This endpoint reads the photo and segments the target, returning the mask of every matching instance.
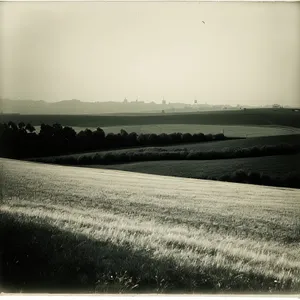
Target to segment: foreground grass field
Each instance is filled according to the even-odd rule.
[[[214,177],[219,178],[225,175],[229,176],[238,170],[243,170],[247,172],[256,172],[276,178],[281,178],[290,172],[295,172],[300,173],[300,154],[294,154],[292,155],[283,155],[264,157],[252,157],[248,158],[226,159],[191,161],[184,160],[178,161],[150,161],[109,165],[89,165],[89,167],[96,168],[110,169],[126,171],[137,172],[168,176],[174,176],[190,178],[200,178]]]
[[[7,291],[36,291],[135,292],[254,292],[300,292],[300,255],[299,251],[300,235],[299,217],[300,213],[299,190],[275,188],[132,173],[110,170],[57,166],[1,159],[3,177],[1,181],[2,197],[0,225],[2,262],[2,288]]]
[[[134,125],[128,126],[124,125],[118,126],[101,127],[106,134],[111,133],[118,134],[122,128],[129,133],[134,132],[138,134],[143,133],[154,133],[158,134],[165,133],[169,134],[175,132],[190,133],[192,134],[200,132],[204,134],[216,134],[224,132],[225,135],[229,137],[253,137],[276,136],[281,135],[300,134],[300,128],[289,127],[269,126],[248,126],[226,125],[210,125],[188,124],[155,124],[151,125]],[[72,127],[77,132],[79,132],[86,129],[86,127]],[[40,130],[40,126],[35,126],[38,133]],[[92,130],[96,130],[96,127],[88,127]]]

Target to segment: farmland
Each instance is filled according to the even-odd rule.
[[[0,226],[1,242],[0,246],[3,257],[2,283],[4,291],[41,291],[116,292],[188,292],[197,291],[213,293],[236,292],[294,292],[300,290],[299,235],[300,194],[299,190],[257,186],[124,172],[120,171],[47,165],[6,159],[1,159],[3,174],[1,183],[2,195]]]
[[[208,152],[213,150],[216,151],[221,151],[226,148],[233,149],[255,147],[253,146],[261,147],[266,145],[291,144],[300,144],[300,135],[293,135],[274,136],[264,137],[256,137],[243,139],[229,140],[200,143],[183,144],[177,145],[154,147],[135,147],[131,148],[121,149],[111,151],[99,151],[85,152],[84,155],[87,156],[92,156],[97,153],[105,154],[106,153],[114,153],[118,154],[127,153],[133,153],[143,151],[159,151],[160,149],[172,151],[178,151],[182,150]],[[58,157],[65,158],[72,157],[77,158],[83,155],[83,153],[73,153],[75,154],[56,156]]]
[[[300,128],[287,127],[271,126],[260,126],[222,125],[210,125],[188,124],[156,124],[154,125],[141,125],[117,126],[101,127],[106,134],[111,133],[117,134],[122,129],[128,132],[128,133],[135,132],[138,134],[143,133],[153,133],[157,134],[166,133],[168,134],[176,132],[189,133],[193,134],[200,132],[206,134],[216,134],[224,132],[228,137],[253,137],[272,136],[285,135],[296,134],[300,134]],[[87,129],[84,127],[74,127],[73,129],[77,132]],[[35,126],[38,133],[40,130],[40,126]],[[90,130],[96,130],[96,127],[89,127]]]
[[[286,135],[284,136],[277,136],[229,140],[190,144],[175,145],[160,147],[145,147],[93,152],[29,159],[29,161],[34,161],[66,165],[87,166],[95,168],[102,168],[138,172],[161,175],[203,179],[225,180],[226,181],[289,187],[298,188],[298,184],[300,171],[299,158],[300,140],[299,135]]]
[[[160,114],[115,115],[14,115],[4,114],[0,115],[0,122],[5,122],[12,121],[18,123],[22,121],[27,124],[30,123],[34,126],[38,126],[43,123],[48,124],[59,123],[65,126],[80,127],[88,128],[91,127],[130,126],[136,125],[140,126],[162,124],[191,124],[214,125],[222,125],[263,126],[286,126],[300,128],[300,117],[299,112],[296,112],[291,109],[281,109],[277,110],[269,109],[248,109],[245,111],[241,110],[231,111],[211,111],[192,113]]]
[[[262,173],[271,177],[282,177],[290,172],[300,173],[300,154],[295,154],[293,155],[286,155],[263,157],[228,159],[205,160],[197,161],[186,161],[182,160],[172,161],[148,161],[122,164],[106,165],[89,165],[89,167],[96,168],[101,168],[137,172],[169,176],[174,176],[192,178],[203,178],[212,177],[219,178],[226,175],[230,175],[238,170],[243,170],[246,172],[255,172]]]

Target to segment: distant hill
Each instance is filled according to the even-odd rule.
[[[214,110],[229,109],[242,109],[239,107],[235,107],[220,105],[213,106],[206,104],[194,104],[194,105],[182,103],[174,103],[158,104],[154,102],[148,103],[140,101],[130,102],[84,102],[76,99],[70,100],[65,100],[51,103],[40,100],[41,101],[27,100],[19,100],[1,99],[0,106],[0,112],[8,114],[18,113],[23,114],[91,114],[122,113],[148,113],[177,112],[190,112]]]

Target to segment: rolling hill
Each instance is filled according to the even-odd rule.
[[[271,293],[300,291],[299,217],[300,213],[299,190],[228,183],[98,169],[60,166],[1,159],[2,171],[1,183],[2,196],[0,226],[0,250],[2,254],[2,287],[3,291],[84,292],[194,292],[210,293],[243,292],[266,292]]]
[[[270,177],[276,178],[283,178],[289,173],[300,173],[300,154],[296,154],[292,155],[284,155],[261,157],[240,158],[234,159],[198,160],[193,161],[189,160],[157,161],[149,161],[129,163],[108,165],[89,165],[88,167],[136,172],[159,175],[192,178],[207,178],[211,177],[220,178],[223,176],[230,176],[235,172],[239,170],[243,170],[246,172],[253,172],[262,173]]]
[[[61,111],[55,115],[47,114],[0,114],[0,122],[7,122],[12,121],[17,123],[21,122],[30,123],[34,126],[38,126],[43,123],[48,124],[60,123],[62,125],[76,127],[99,127],[139,125],[174,124],[191,124],[214,125],[236,125],[247,126],[245,125],[259,126],[263,125],[268,126],[288,126],[298,128],[300,127],[300,116],[299,112],[292,109],[262,109],[232,110],[209,111],[188,113],[145,114],[125,115],[119,114],[107,115],[94,113],[94,115],[85,114],[69,115]]]
[[[77,158],[83,155],[88,156],[92,156],[98,153],[104,154],[107,153],[115,153],[119,154],[126,153],[131,153],[149,151],[161,151],[161,149],[165,150],[174,151],[186,150],[191,151],[199,151],[203,152],[216,151],[221,151],[226,148],[230,149],[247,148],[253,147],[255,146],[260,147],[268,145],[273,146],[283,144],[300,145],[300,135],[295,134],[293,135],[267,136],[261,137],[254,137],[242,139],[227,140],[219,141],[197,143],[183,144],[167,146],[151,147],[134,147],[122,149],[105,151],[96,151],[80,153],[75,153],[67,155],[54,156],[47,158],[42,158],[46,161],[55,157],[64,158],[72,157]]]

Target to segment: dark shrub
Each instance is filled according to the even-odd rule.
[[[179,151],[180,159],[182,160],[187,159],[188,151],[184,150],[183,151]]]
[[[248,183],[253,184],[261,184],[261,178],[259,173],[255,172],[248,172],[247,177],[248,177],[247,179]]]
[[[182,134],[182,142],[184,143],[188,143],[193,142],[193,136],[189,133],[186,133]]]
[[[60,162],[56,162],[56,163],[60,163],[68,165],[75,165],[79,162],[78,161],[75,157],[71,156],[67,157],[65,157],[60,160]]]
[[[171,141],[171,137],[168,134],[162,133],[158,135],[158,140],[159,144],[170,144],[172,140]]]
[[[80,164],[85,165],[92,164],[93,162],[93,157],[88,155],[83,155],[85,156],[79,156],[77,160],[77,163]]]
[[[189,152],[186,156],[186,159],[192,160],[196,160],[199,159],[197,160],[205,159],[205,153],[203,152],[204,153],[193,151]]]
[[[253,146],[255,147],[252,147],[248,150],[250,150],[250,156],[253,157],[258,156],[260,154],[260,150],[257,146]]]
[[[300,174],[298,173],[291,172],[287,174],[284,179],[285,186],[293,188],[300,188]]]
[[[150,134],[148,137],[148,144],[150,145],[154,145],[158,144],[159,139],[158,138],[157,134]]]
[[[233,173],[231,177],[233,181],[241,183],[246,183],[247,181],[247,173],[243,170],[237,170],[237,171]]]
[[[128,135],[127,131],[123,129],[120,130],[120,135],[124,137],[127,137]]]
[[[223,151],[219,154],[223,157],[221,158],[227,159],[232,158],[233,154],[232,152],[225,151],[221,150]]]
[[[126,162],[128,161],[128,157],[127,153],[123,153],[125,152],[121,153],[112,153],[113,156],[111,160],[113,164],[114,163],[119,163]]]
[[[242,148],[241,150],[240,157],[251,157],[251,151],[253,151],[249,148]]]
[[[266,145],[268,146],[263,146],[261,150],[263,154],[268,155],[273,155],[277,153],[277,149],[275,145]]]
[[[97,153],[93,155],[92,158],[94,164],[98,164],[97,163],[101,164],[103,161],[102,155],[101,155],[98,153]]]
[[[138,144],[137,139],[138,135],[136,134],[138,133],[132,132],[127,136],[127,141],[128,145],[132,146],[136,146]]]
[[[30,133],[32,133],[37,130],[34,128],[36,127],[32,126],[32,124],[28,123],[25,128],[25,130],[29,132]]]
[[[271,178],[267,175],[262,173],[261,175],[260,173],[260,180],[262,185],[270,185],[271,183]]]
[[[243,149],[239,147],[233,150],[233,157],[235,157],[240,158],[244,156],[245,149],[244,151]]]
[[[172,143],[180,143],[182,140],[182,134],[180,133],[173,133],[169,135]]]
[[[188,153],[186,157],[186,159],[191,160],[197,159],[196,158],[196,153],[192,151]]]
[[[215,140],[224,140],[225,138],[224,134],[222,133],[220,133],[213,136],[214,141]]]
[[[205,135],[202,133],[195,133],[197,134],[193,134],[193,141],[196,142],[201,142],[205,141]]]
[[[102,158],[103,163],[106,164],[110,164],[115,162],[115,157],[113,153],[109,152],[108,152],[104,154]]]
[[[148,136],[150,135],[146,134],[141,133],[141,134],[138,135],[137,140],[138,144],[141,145],[146,145],[148,142]]]
[[[213,135],[211,134],[206,134],[205,137],[205,141],[212,141],[213,139]]]
[[[132,151],[131,156],[132,161],[142,161],[143,159],[143,152],[133,152]]]
[[[290,152],[291,148],[292,147],[288,144],[284,143],[277,146],[277,153],[280,154],[288,154]]]
[[[178,152],[174,152],[174,151],[172,152],[166,152],[162,154],[163,158],[161,159],[171,160],[175,160],[180,159],[180,153]]]

